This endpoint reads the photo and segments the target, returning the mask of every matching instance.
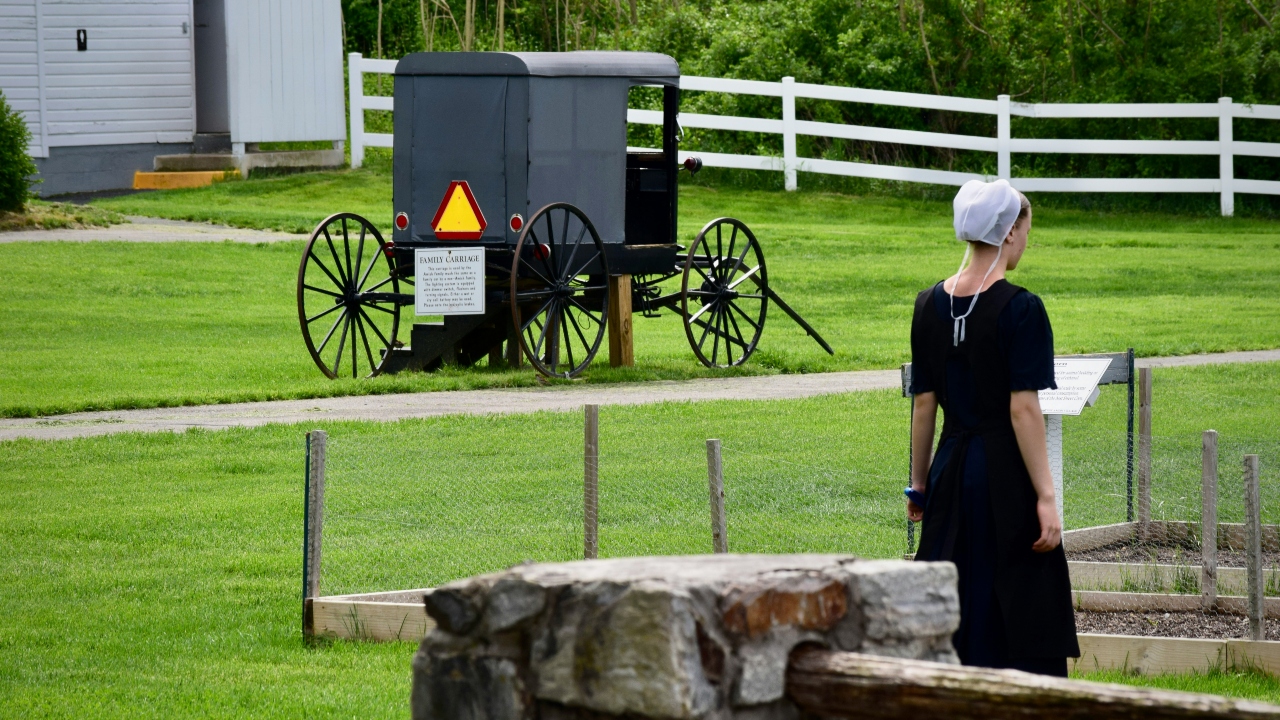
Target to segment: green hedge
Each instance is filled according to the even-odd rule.
[[[30,195],[30,177],[36,173],[37,169],[27,152],[30,134],[22,115],[10,107],[2,91],[0,93],[0,211],[20,212],[24,210],[26,201]]]

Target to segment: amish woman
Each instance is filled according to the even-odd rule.
[[[1031,203],[1002,179],[989,184],[974,180],[962,186],[953,203],[956,238],[969,243],[957,274],[918,294],[912,327],[913,452],[908,517],[923,522],[917,560],[952,560],[958,569],[961,621],[952,641],[963,664],[1067,676],[1067,657],[1079,657],[1068,573],[1037,390],[1055,387],[1052,329],[1039,297],[1005,280],[1006,271],[1015,269],[1026,248],[1031,222]],[[945,415],[941,439],[930,463],[938,406]]]

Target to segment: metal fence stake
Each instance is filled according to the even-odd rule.
[[[303,629],[305,635],[311,634],[309,611],[310,599],[318,596],[320,584],[327,436],[326,431],[314,430],[306,434],[307,458],[305,472],[304,497],[303,591],[304,610]]]
[[[1250,636],[1252,640],[1264,640],[1264,585],[1261,534],[1261,507],[1259,477],[1259,464],[1257,455],[1244,455],[1245,540],[1248,592],[1248,605]]]
[[[1139,538],[1146,540],[1150,529],[1151,513],[1151,481],[1152,409],[1152,369],[1147,367],[1139,369],[1139,443],[1138,482],[1138,512]]]
[[[724,502],[723,471],[721,448],[721,442],[718,438],[706,440],[712,531],[713,549],[714,553],[728,553]]]
[[[1201,592],[1203,609],[1207,611],[1215,606],[1217,599],[1217,531],[1218,433],[1213,430],[1206,430],[1202,437],[1202,511],[1201,526],[1202,560]]]
[[[589,404],[584,407],[584,559],[594,559],[598,557],[598,462],[599,440],[599,405]]]

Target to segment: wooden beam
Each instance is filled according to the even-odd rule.
[[[608,277],[608,317],[607,321],[609,341],[609,359],[611,367],[634,367],[631,276],[627,274]]]
[[[1006,718],[1052,717],[1056,719],[1125,720],[1160,720],[1178,718],[1280,719],[1280,706],[1223,697],[1065,679],[1005,670],[995,670],[802,647],[792,654],[787,673],[787,695],[804,713],[821,718],[876,718],[891,720],[935,717],[953,720],[1002,720]]]
[[[310,599],[311,635],[369,641],[419,641],[436,625],[427,614],[423,603],[397,603],[344,600],[326,597]]]

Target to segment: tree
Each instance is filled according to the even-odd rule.
[[[2,91],[0,91],[0,211],[21,212],[25,209],[25,203],[31,195],[30,187],[32,183],[30,177],[36,174],[38,170],[28,154],[28,146],[31,136],[23,115],[10,107]]]

